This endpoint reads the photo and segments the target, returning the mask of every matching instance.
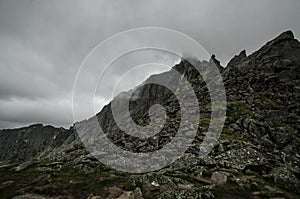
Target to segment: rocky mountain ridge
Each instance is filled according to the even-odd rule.
[[[24,195],[18,197],[37,197],[43,195],[49,197],[91,198],[96,196],[100,198],[276,198],[298,198],[300,193],[300,157],[299,153],[300,105],[300,43],[294,37],[292,31],[286,31],[249,56],[243,51],[232,59],[223,70],[214,55],[209,61],[192,61],[185,58],[171,70],[162,74],[151,76],[146,83],[156,78],[161,79],[173,86],[179,88],[179,75],[183,75],[191,84],[200,104],[201,118],[190,118],[199,121],[199,125],[195,139],[183,156],[171,165],[158,171],[144,174],[130,174],[114,171],[99,162],[86,151],[76,133],[76,128],[84,126],[86,134],[91,135],[96,128],[92,122],[93,118],[77,123],[68,130],[62,128],[58,129],[49,126],[35,125],[19,129],[0,130],[0,147],[1,175],[5,176],[0,182],[0,195],[10,198],[16,195]],[[118,128],[113,118],[111,110],[111,103],[104,107],[96,117],[104,132],[111,142],[125,150],[136,152],[150,152],[160,149],[175,136],[181,119],[179,113],[180,107],[177,99],[167,88],[154,84],[145,84],[133,92],[124,93],[128,96],[139,95],[135,99],[130,101],[130,113],[135,123],[144,126],[149,124],[151,116],[148,111],[151,106],[158,103],[165,107],[168,118],[160,133],[148,139],[141,139],[128,135]],[[226,122],[218,144],[208,156],[202,159],[198,157],[199,147],[204,137],[208,127],[211,111],[211,104],[206,84],[192,64],[197,67],[207,68],[214,63],[221,71],[226,91],[228,105]],[[113,100],[119,100],[122,108],[122,95]],[[22,178],[29,178],[28,182]],[[34,177],[41,179],[35,181]],[[18,189],[13,191],[14,187]]]

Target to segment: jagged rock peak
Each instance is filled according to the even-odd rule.
[[[279,35],[273,39],[269,41],[258,50],[248,56],[242,51],[239,55],[234,57],[227,65],[226,70],[228,76],[232,68],[233,69],[237,69],[240,71],[246,71],[250,72],[252,70],[258,70],[255,68],[259,68],[264,70],[265,72],[269,72],[275,70],[275,68],[281,68],[282,71],[287,65],[293,65],[292,63],[299,63],[299,56],[300,42],[294,38],[294,35],[291,30],[284,32]],[[277,62],[275,65],[275,60]]]
[[[280,43],[288,41],[286,42],[293,42],[295,40],[293,32],[289,30],[290,31],[287,31],[282,33],[278,36],[272,40],[266,43],[267,44],[263,46],[260,50],[263,51],[267,51],[265,50],[273,48],[279,45]]]
[[[291,30],[287,30],[289,31],[286,31],[282,33],[272,41],[270,42],[278,42],[284,40],[292,40],[294,39],[294,35],[292,31]]]
[[[198,58],[190,56],[186,57],[181,57],[181,62],[180,60],[179,65],[181,64],[186,65],[197,64],[198,62],[198,64],[202,62],[198,59]]]
[[[242,50],[238,56],[239,57],[243,57],[243,58],[247,57],[246,50]]]
[[[196,66],[202,63],[198,58],[189,56],[190,57],[181,57],[181,58],[180,62],[176,64],[173,68],[180,71],[190,70],[191,68]]]
[[[220,65],[220,61],[216,59],[216,57],[213,53],[209,61],[210,62],[212,62],[216,64]]]
[[[224,67],[222,66],[221,66],[220,62],[213,53],[209,61],[209,63],[214,64],[215,64],[220,71],[223,71]]]
[[[247,57],[246,52],[246,50],[241,51],[238,55],[236,55],[231,59],[227,65],[228,66],[234,65],[238,63],[242,60]]]

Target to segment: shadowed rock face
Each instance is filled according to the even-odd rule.
[[[62,128],[55,128],[51,126],[43,126],[41,123],[36,125],[31,125],[31,126],[18,129],[9,129],[0,131],[0,160],[4,160],[23,161],[29,160],[36,156],[45,151],[59,146],[67,140],[70,135],[69,131]]]
[[[239,55],[233,56],[235,57],[231,59],[228,64],[227,67],[232,67],[230,66],[235,65],[239,63],[245,58],[247,57],[246,52],[244,49],[243,51],[241,51]]]
[[[91,173],[108,180],[102,187],[91,187],[82,192],[83,195],[76,195],[71,185],[64,187],[64,192],[55,186],[51,188],[50,195],[67,195],[85,197],[92,193],[98,193],[102,198],[116,197],[116,190],[121,197],[130,194],[146,198],[186,198],[190,197],[219,198],[264,198],[275,197],[296,198],[299,193],[300,140],[299,136],[300,122],[300,43],[295,39],[291,31],[286,31],[249,56],[243,51],[232,59],[224,69],[213,55],[210,61],[191,61],[195,67],[204,68],[216,64],[222,75],[225,86],[228,104],[227,113],[227,119],[219,143],[208,156],[203,159],[198,158],[199,147],[207,130],[211,111],[209,94],[205,83],[189,61],[184,59],[171,70],[167,72],[149,77],[146,83],[157,78],[171,85],[175,88],[179,88],[179,81],[183,76],[191,83],[200,104],[201,117],[192,119],[199,119],[199,125],[198,132],[193,142],[183,157],[170,166],[158,172],[136,175],[120,174],[107,168],[98,162],[84,149],[73,128],[68,130],[49,126],[35,125],[18,129],[0,130],[0,161],[6,162],[23,162],[31,160],[35,161],[36,170],[46,170],[50,172],[50,177],[44,177],[41,182],[56,181],[51,172],[69,169],[80,172],[71,178],[76,178],[82,172]],[[144,84],[135,91],[130,91],[118,96],[113,100],[119,100],[119,110],[121,114],[127,108],[122,106],[122,97],[130,98],[130,115],[138,125],[146,126],[150,122],[149,109],[153,104],[159,104],[165,107],[168,118],[160,133],[148,139],[139,139],[122,132],[114,121],[111,110],[111,103],[106,106],[95,116],[107,137],[116,145],[125,150],[136,152],[150,152],[160,149],[175,136],[181,119],[179,103],[170,90],[155,84]],[[75,124],[86,126],[86,135],[96,136],[95,127],[89,119]],[[23,193],[49,194],[43,184],[38,184],[39,191],[29,189]],[[5,184],[0,186],[0,193],[6,190],[5,186],[13,186],[7,182],[16,180],[5,177],[6,181],[0,182]],[[78,181],[100,184],[81,176]],[[17,187],[22,190],[24,184],[19,183]],[[104,187],[115,187],[109,190]],[[113,177],[119,176],[117,180]]]

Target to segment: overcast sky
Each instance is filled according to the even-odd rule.
[[[250,1],[236,0],[209,0],[205,1],[159,0],[144,1],[140,0],[116,0],[96,1],[54,0],[50,1],[32,0],[0,0],[0,129],[18,127],[34,123],[41,123],[67,127],[73,124],[72,107],[72,90],[76,74],[82,61],[87,55],[98,43],[119,32],[138,27],[153,26],[173,29],[184,33],[195,39],[206,49],[209,54],[215,54],[222,64],[226,65],[230,58],[245,48],[248,54],[256,50],[269,40],[286,30],[291,29],[298,39],[300,34],[300,0],[255,0]],[[126,78],[129,86],[133,86],[149,75],[167,69],[157,68],[153,70],[142,70],[140,75],[135,75],[136,78]],[[100,109],[111,97],[104,91],[99,93],[100,99],[97,103]],[[106,85],[111,84],[110,79],[117,80],[120,74],[113,70],[107,74]],[[83,106],[81,115],[85,116],[85,111]]]

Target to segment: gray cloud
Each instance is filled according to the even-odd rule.
[[[248,53],[258,49],[263,44],[283,31],[289,29],[293,30],[298,39],[300,33],[299,14],[300,0],[259,0],[251,1],[231,0],[205,1],[155,0],[151,1],[131,0],[101,1],[58,0],[50,1],[26,0],[0,0],[0,128],[8,128],[35,123],[43,123],[67,127],[73,123],[71,106],[72,96],[72,88],[77,70],[84,58],[95,45],[114,34],[132,28],[148,26],[158,26],[178,30],[190,36],[200,43],[210,54],[214,53],[221,61],[224,66],[234,54],[238,54],[241,50],[246,49]],[[97,94],[99,108],[110,99],[108,90]],[[108,79],[118,80],[120,75],[116,69],[109,74]],[[143,80],[135,75],[130,86]],[[82,107],[82,115],[85,116],[85,107]],[[110,81],[105,82],[109,87]],[[86,95],[82,93],[82,99]],[[154,71],[148,70],[149,74]]]

